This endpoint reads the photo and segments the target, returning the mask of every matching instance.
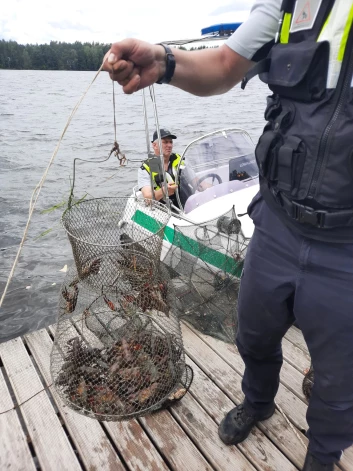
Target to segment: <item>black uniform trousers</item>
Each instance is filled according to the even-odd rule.
[[[250,204],[248,211],[255,224],[255,230],[249,246],[242,274],[238,308],[239,324],[236,342],[246,367],[242,385],[245,396],[245,408],[255,412],[266,413],[272,405],[279,386],[279,375],[282,363],[281,339],[296,319],[302,331],[312,359],[315,377],[313,390],[307,413],[309,449],[323,463],[338,461],[342,450],[353,444],[353,244],[342,244],[328,243],[306,238],[288,228],[268,207],[259,193]]]

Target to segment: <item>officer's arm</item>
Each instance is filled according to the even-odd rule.
[[[185,51],[178,49],[173,50],[176,60],[176,70],[170,84],[198,96],[208,96],[225,93],[239,83],[247,72],[252,67],[253,62],[245,58],[234,51],[225,44],[218,48],[198,50],[199,51]]]
[[[224,93],[240,82],[253,63],[230,48],[226,44],[218,48],[200,50],[196,51],[187,51],[173,48],[176,62],[174,75],[170,83],[175,86],[198,96],[207,96]],[[117,43],[114,43],[105,58],[104,69],[109,72],[112,79],[118,81],[123,87],[124,93],[132,93],[154,83],[165,74],[166,66],[166,56],[164,48],[160,45],[154,45],[135,39],[127,39]]]

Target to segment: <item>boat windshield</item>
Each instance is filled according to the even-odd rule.
[[[180,206],[184,208],[184,212],[187,213],[213,199],[218,198],[230,193],[243,189],[245,183],[253,179],[257,181],[258,171],[254,153],[254,145],[248,133],[238,129],[227,129],[208,134],[194,141],[186,147],[182,157],[186,167],[180,172],[179,189]]]

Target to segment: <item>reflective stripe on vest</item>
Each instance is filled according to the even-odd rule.
[[[347,43],[348,35],[352,25],[353,15],[353,3],[346,0],[335,1],[335,3],[327,22],[324,24],[323,29],[317,41],[328,41],[330,44],[330,48],[329,67],[327,81],[327,88],[335,88],[337,84]]]
[[[168,183],[174,183],[177,176],[177,172],[178,166],[181,161],[181,157],[179,154],[175,154],[176,158],[172,161],[172,171],[174,179],[173,181],[173,179],[167,171],[166,174],[166,178]],[[152,177],[154,184],[155,191],[156,190],[160,189],[160,186],[157,184],[156,179],[157,175],[158,177],[158,172],[152,172]],[[150,168],[144,161],[143,164],[142,164],[146,171],[150,174]],[[185,164],[181,162],[180,169],[181,170],[185,169]]]
[[[280,38],[280,42],[283,44],[287,44],[289,40],[289,34],[292,15],[291,13],[285,13],[283,20],[283,24],[281,29]]]
[[[353,2],[346,0],[336,0],[330,13],[325,23],[317,40],[320,41],[328,41],[330,44],[329,66],[327,80],[327,88],[331,89],[336,87],[341,69],[343,59],[345,51],[348,35],[352,25],[353,17]],[[305,18],[301,20],[300,15],[306,15],[308,21],[312,25],[321,5],[322,4],[315,1],[315,12],[307,0],[303,8],[299,1],[296,2],[294,13],[285,13],[280,35],[280,42],[287,45],[291,33],[298,31],[296,24],[305,23]]]

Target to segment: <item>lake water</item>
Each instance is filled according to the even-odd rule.
[[[23,250],[8,292],[0,312],[0,342],[52,324],[56,319],[60,286],[66,274],[60,271],[66,264],[70,266],[73,260],[70,245],[65,232],[59,222],[64,208],[48,213],[42,211],[68,200],[71,185],[73,159],[102,160],[108,156],[114,141],[112,82],[107,74],[102,72],[85,97],[67,131],[40,195]],[[1,161],[0,184],[0,253],[1,257],[0,290],[2,294],[26,224],[32,192],[42,176],[73,108],[95,75],[91,72],[45,71],[22,71],[0,70],[0,151]],[[206,98],[196,97],[166,85],[155,85],[156,98],[160,127],[166,127],[178,136],[173,147],[180,154],[188,143],[202,134],[226,127],[239,127],[247,130],[256,142],[264,125],[263,112],[268,91],[265,85],[255,78],[243,92],[238,85],[225,95]],[[103,164],[91,163],[78,165],[75,188],[75,195],[110,196],[128,196],[136,182],[138,163],[130,163],[124,168],[119,166],[117,160],[111,159]],[[146,157],[146,142],[141,91],[128,97],[116,86],[116,107],[117,139],[127,158],[142,160]],[[152,101],[146,92],[150,134],[154,129]]]

